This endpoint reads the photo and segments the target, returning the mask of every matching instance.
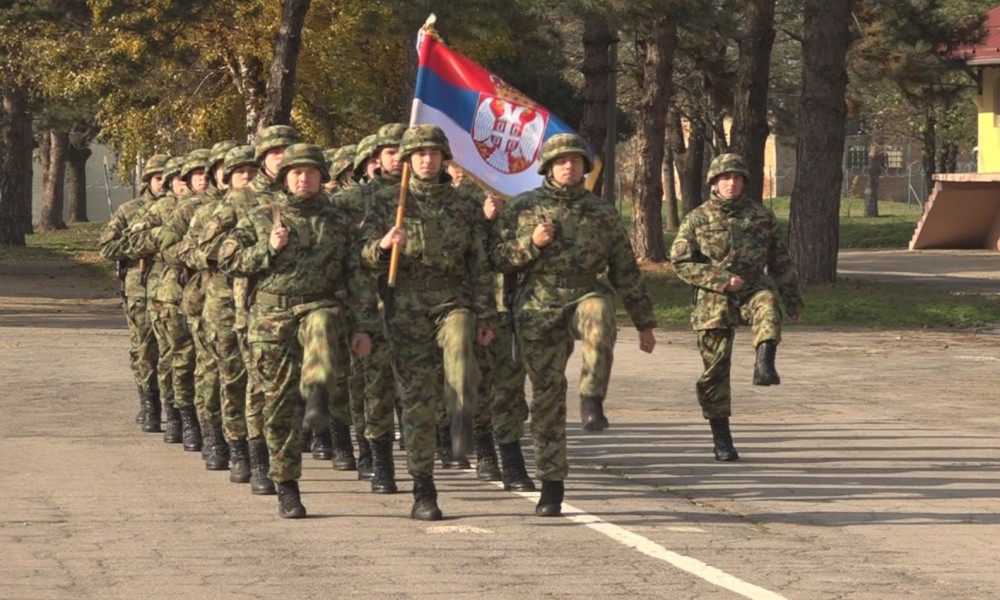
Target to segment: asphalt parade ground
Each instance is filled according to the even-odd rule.
[[[626,327],[620,334],[607,408],[612,427],[599,435],[580,431],[574,397],[580,356],[570,362],[569,434],[570,469],[563,518],[534,517],[535,494],[506,493],[499,484],[479,482],[472,471],[436,471],[443,521],[428,524],[407,518],[412,499],[402,451],[395,450],[399,495],[375,495],[351,472],[338,472],[306,456],[301,484],[308,520],[279,520],[275,497],[252,497],[247,486],[228,483],[228,473],[206,471],[198,453],[188,453],[133,425],[137,401],[127,364],[128,335],[113,290],[64,264],[40,260],[0,265],[0,599],[271,598],[582,598],[966,600],[1000,598],[1000,412],[997,408],[1000,335],[985,332],[828,330],[803,325],[788,327],[777,357],[782,385],[768,388],[750,386],[753,355],[745,329],[736,335],[733,435],[742,460],[723,464],[712,460],[711,436],[694,399],[694,382],[701,370],[691,331],[661,330],[652,356],[639,352],[636,332]],[[963,269],[957,262],[942,275],[967,272],[986,280],[1000,272],[1000,252]],[[877,272],[871,253],[840,262],[854,276]],[[885,267],[882,272],[923,273],[912,261],[903,268]],[[526,455],[532,471],[532,453],[526,437]]]

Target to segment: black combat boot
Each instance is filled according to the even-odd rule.
[[[470,469],[471,465],[465,456],[455,456],[453,452],[453,448],[450,427],[448,424],[439,424],[436,429],[437,435],[437,453],[443,469]]]
[[[330,460],[333,455],[331,435],[330,429],[326,428],[313,434],[311,442],[311,449],[312,455],[315,460]]]
[[[269,468],[269,454],[265,439],[262,437],[248,439],[250,470],[250,477],[251,493],[255,495],[275,495],[275,486],[268,476]]]
[[[357,463],[353,453],[353,446],[351,440],[350,428],[348,424],[333,422],[327,430],[331,433],[332,441],[332,469],[340,471],[353,471],[357,469]]]
[[[526,471],[520,440],[510,443],[499,445],[502,467],[501,473],[505,491],[534,491],[536,487]]]
[[[228,442],[230,457],[230,482],[235,483],[248,483],[251,479],[251,472],[248,441],[244,439],[237,440]]]
[[[306,510],[301,501],[298,481],[292,480],[293,481],[281,482],[276,485],[279,507],[279,517],[284,518],[296,519],[307,517]]]
[[[229,447],[224,437],[221,425],[211,425],[206,429],[209,434],[209,451],[208,456],[205,461],[206,470],[218,471],[229,470]]]
[[[161,405],[159,395],[155,388],[143,393],[144,416],[144,420],[142,424],[142,431],[148,433],[157,433],[161,432]]]
[[[138,387],[139,401],[139,407],[138,412],[135,418],[135,423],[139,425],[145,424],[146,416],[146,411],[147,409],[145,399],[145,395],[141,387]]]
[[[756,357],[753,378],[753,385],[767,386],[780,384],[780,378],[775,368],[775,360],[777,343],[774,341],[766,341],[759,344],[756,349]]]
[[[302,422],[315,432],[326,430],[330,425],[329,396],[326,390],[319,386],[313,386],[306,399],[306,404]]]
[[[182,430],[183,450],[190,452],[197,452],[201,450],[202,446],[202,436],[199,422],[194,404],[179,408]]]
[[[546,517],[561,516],[561,505],[564,498],[564,481],[542,481],[542,488],[540,498],[535,510],[537,516]]]
[[[172,444],[181,443],[182,439],[182,432],[180,412],[172,403],[165,404],[166,424],[164,428],[164,433],[163,437],[164,443]]]
[[[395,402],[395,406],[394,408],[396,416],[396,423],[398,427],[398,447],[401,451],[406,449],[402,414],[403,410],[401,403],[397,397]]]
[[[502,481],[502,476],[498,462],[496,450],[491,432],[487,432],[476,436],[476,449],[477,457],[476,474],[478,479],[485,481]]]
[[[424,477],[414,477],[413,482],[413,492],[414,502],[411,511],[411,518],[424,521],[437,521],[442,519],[443,515],[437,504],[437,493],[434,481],[433,476],[426,476]]]
[[[580,409],[582,428],[586,431],[601,431],[609,427],[609,423],[603,411],[603,398],[592,395],[582,395],[580,398]]]
[[[715,459],[718,461],[735,461],[739,459],[739,455],[737,451],[734,447],[729,422],[729,417],[725,418],[717,418],[709,419],[710,426],[713,434],[714,450]]]
[[[358,458],[357,462],[358,476],[358,480],[369,480],[373,478],[374,474],[372,446],[363,434],[356,434],[355,438],[358,446]],[[391,444],[392,433],[389,434]]]
[[[370,441],[373,474],[371,481],[371,492],[381,494],[392,494],[398,491],[395,479],[393,453],[392,447],[393,437],[391,433]]]
[[[303,421],[300,431],[300,435],[301,451],[303,454],[311,451],[311,448],[313,433],[309,426]]]

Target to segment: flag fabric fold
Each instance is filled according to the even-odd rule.
[[[448,136],[455,162],[486,187],[502,195],[513,196],[540,186],[543,178],[537,172],[541,147],[545,140],[558,133],[576,133],[550,112],[478,64],[447,47],[425,26],[418,38],[419,66],[410,124],[432,124],[441,127]]]

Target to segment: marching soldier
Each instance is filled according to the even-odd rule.
[[[576,339],[583,343],[583,367],[580,383],[581,416],[584,430],[597,431],[607,427],[603,406],[611,368],[616,332],[613,299],[614,291],[620,293],[626,310],[639,332],[641,350],[651,352],[655,344],[652,306],[624,228],[613,206],[584,189],[584,175],[593,167],[585,144],[579,136],[559,133],[545,142],[541,152],[539,173],[545,175],[544,186],[521,195],[503,208],[491,243],[493,263],[504,273],[518,273],[521,279],[514,301],[518,349],[532,386],[531,427],[534,438],[537,476],[542,480],[542,493],[535,512],[540,516],[559,516],[567,473],[565,421],[566,413],[566,365]],[[597,277],[607,270],[607,283]]]
[[[796,274],[774,214],[758,200],[743,194],[749,172],[744,160],[737,154],[723,154],[712,160],[706,179],[712,191],[709,200],[686,216],[671,247],[671,262],[677,275],[694,288],[691,323],[698,336],[697,344],[704,363],[704,371],[696,386],[697,397],[705,419],[709,421],[713,436],[715,459],[721,461],[736,461],[739,455],[733,444],[729,421],[731,414],[730,371],[735,328],[740,324],[749,324],[756,353],[753,385],[776,385],[781,382],[774,365],[776,349],[781,337],[781,308],[794,321],[799,321],[804,305]]]

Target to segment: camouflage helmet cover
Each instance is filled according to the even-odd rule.
[[[297,143],[287,147],[279,164],[277,177],[278,181],[284,181],[286,174],[291,168],[299,166],[311,166],[317,168],[321,175],[322,183],[330,180],[329,172],[326,161],[323,155],[323,150],[319,145],[304,143]]]
[[[206,148],[202,148],[191,151],[184,160],[179,175],[181,179],[187,180],[193,171],[200,169],[207,170],[210,156],[210,150]]]
[[[575,134],[557,134],[546,140],[542,147],[539,162],[538,174],[546,175],[550,165],[557,158],[573,155],[582,155],[585,166],[585,174],[593,169],[593,165],[588,146],[580,136]]]
[[[376,134],[374,153],[377,154],[382,148],[389,147],[400,146],[402,138],[406,130],[406,126],[400,123],[389,123],[380,127]]]
[[[353,161],[357,147],[354,145],[345,145],[334,150],[331,154],[328,160],[328,164],[330,168],[330,174],[332,178],[336,179],[353,166]]]
[[[152,179],[154,175],[159,173],[163,174],[164,168],[170,157],[165,154],[154,154],[148,158],[144,165],[141,177],[141,181],[145,183]]]
[[[162,176],[166,185],[171,178],[178,176],[185,161],[185,157],[171,157],[164,165],[162,172]]]
[[[245,166],[256,166],[254,147],[251,145],[240,145],[232,148],[226,152],[223,161],[224,168],[223,173],[223,182],[228,184],[234,171],[239,168]]]
[[[374,154],[376,147],[375,143],[377,138],[375,133],[364,138],[357,144],[353,161],[354,175],[359,178],[363,173],[364,167]]]
[[[435,125],[417,125],[407,129],[403,135],[400,146],[400,159],[405,161],[412,153],[419,149],[436,149],[441,151],[445,161],[452,159],[449,142],[446,135],[442,129]]]
[[[745,180],[749,180],[749,170],[742,156],[732,153],[726,153],[718,156],[713,159],[706,174],[706,181],[708,185],[712,185],[713,181],[718,177],[726,173],[738,173],[742,175]]]
[[[301,142],[298,131],[293,127],[286,125],[274,125],[265,128],[260,131],[255,138],[254,142],[255,152],[255,160],[260,162],[266,153],[271,150],[282,147],[286,147]]]
[[[233,140],[225,140],[216,143],[211,147],[208,165],[209,171],[224,161],[225,155],[227,152],[239,144]]]

